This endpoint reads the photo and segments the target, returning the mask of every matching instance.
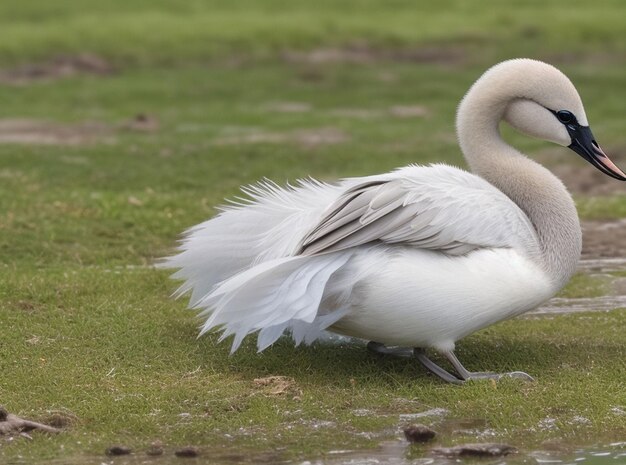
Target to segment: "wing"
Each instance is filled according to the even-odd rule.
[[[304,237],[298,253],[305,255],[312,255],[346,249],[376,241],[392,244],[404,244],[423,249],[435,250],[451,255],[461,255],[477,248],[510,247],[534,247],[537,243],[536,233],[529,219],[519,207],[503,193],[483,179],[470,173],[445,165],[434,165],[426,167],[411,166],[382,177],[364,178],[348,189],[330,206],[318,225]]]

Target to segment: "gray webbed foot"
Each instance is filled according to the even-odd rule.
[[[526,373],[519,371],[505,373],[483,372],[470,372],[463,366],[454,353],[451,351],[449,352],[445,352],[444,354],[461,378],[465,381],[475,379],[493,379],[498,380],[504,377],[508,377],[522,379],[526,381],[535,381],[532,377]]]
[[[381,343],[372,341],[367,344],[367,349],[378,354],[398,356],[403,358],[414,356],[424,367],[437,376],[447,382],[455,384],[462,384],[466,381],[471,380],[491,379],[498,380],[504,377],[508,377],[520,379],[527,381],[535,381],[532,377],[526,373],[520,371],[516,371],[507,373],[481,372],[470,372],[464,367],[452,351],[443,353],[454,369],[456,373],[452,373],[439,366],[427,356],[425,350],[420,348],[410,349],[399,347],[387,347]]]

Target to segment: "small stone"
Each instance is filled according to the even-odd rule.
[[[162,444],[161,441],[156,441],[151,444],[149,448],[147,449],[146,454],[150,456],[159,456],[163,454],[164,453],[164,449]]]
[[[105,454],[108,456],[118,456],[127,455],[131,454],[132,450],[131,448],[124,446],[120,445],[116,445],[110,447],[106,449]]]
[[[176,450],[175,452],[175,456],[179,457],[190,458],[196,457],[200,454],[197,448],[190,446]]]
[[[432,450],[433,453],[450,458],[459,457],[497,457],[504,456],[518,452],[516,448],[505,444],[489,443],[483,443],[481,444],[467,444],[459,445],[449,448],[436,448]]]
[[[407,426],[403,430],[405,436],[408,442],[415,443],[422,443],[427,442],[431,440],[436,436],[436,432],[424,425],[420,424],[415,424]]]

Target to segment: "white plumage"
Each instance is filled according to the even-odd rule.
[[[332,185],[309,179],[284,189],[268,181],[242,189],[248,198],[223,207],[219,215],[188,230],[176,255],[165,260],[164,267],[180,269],[173,276],[184,281],[177,294],[191,293],[190,304],[205,320],[200,333],[221,327],[224,338],[233,335],[233,352],[247,335],[258,332],[258,349],[264,350],[287,331],[297,344],[313,342],[325,329],[389,345],[437,349],[448,355],[463,380],[473,375],[457,365],[452,353],[455,341],[490,324],[530,310],[553,295],[573,273],[580,250],[580,229],[571,197],[555,177],[505,144],[497,133],[497,123],[503,116],[521,131],[568,145],[573,141],[562,133],[561,122],[547,111],[576,108],[581,121],[586,121],[578,96],[566,77],[550,66],[529,60],[513,60],[488,71],[467,95],[458,113],[461,147],[477,175],[447,165],[409,166],[383,175],[345,179]],[[520,100],[519,88],[501,89],[508,76],[516,75],[522,68],[547,82]],[[534,128],[531,121],[540,119],[541,127]]]

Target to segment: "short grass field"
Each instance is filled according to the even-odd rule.
[[[199,322],[183,300],[169,298],[177,285],[152,264],[173,252],[181,231],[213,215],[224,198],[239,195],[238,187],[266,177],[281,184],[310,176],[325,180],[381,172],[410,163],[445,162],[464,166],[454,135],[454,115],[459,99],[483,70],[501,59],[525,56],[551,61],[569,75],[580,90],[595,136],[618,165],[626,166],[626,2],[533,1],[517,7],[493,0],[431,2],[354,0],[338,2],[119,0],[95,3],[75,0],[0,2],[0,403],[16,415],[44,422],[60,417],[68,424],[62,434],[0,440],[0,461],[64,459],[101,455],[108,445],[121,443],[140,451],[157,439],[168,447],[194,445],[210,451],[278,454],[282,458],[317,458],[332,450],[371,447],[397,433],[400,415],[445,408],[447,419],[481,419],[496,439],[531,449],[547,439],[585,445],[611,442],[626,436],[626,310],[525,317],[497,324],[459,342],[458,355],[470,370],[523,370],[535,376],[537,382],[472,382],[462,387],[447,385],[429,375],[413,361],[374,357],[360,343],[322,344],[295,348],[287,338],[258,355],[252,336],[233,357],[215,334],[196,339]],[[604,179],[573,153],[505,131],[512,143],[550,165],[567,164],[582,219],[598,222],[626,218],[626,190],[616,181]],[[607,289],[604,280],[580,274],[562,294],[566,297],[600,297]],[[445,433],[438,441],[449,445],[469,438]],[[421,420],[441,427],[439,416]],[[591,179],[591,188],[578,186],[580,179]]]

